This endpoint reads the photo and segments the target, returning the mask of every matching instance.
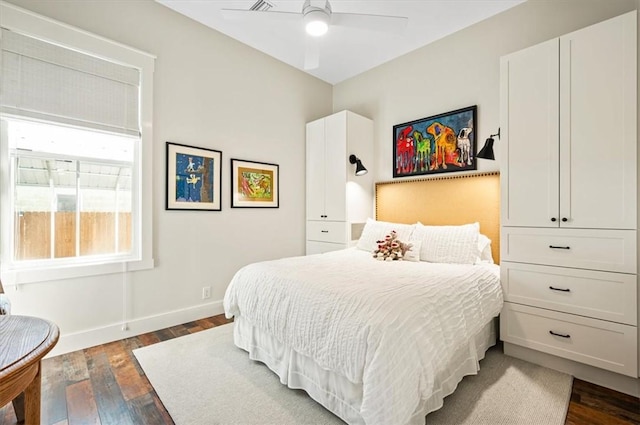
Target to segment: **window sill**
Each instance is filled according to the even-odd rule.
[[[6,269],[1,271],[1,278],[4,286],[19,285],[31,283],[43,282],[110,274],[151,269],[154,268],[154,259],[142,259],[144,260],[123,261],[108,263],[98,263],[55,267],[20,269]]]

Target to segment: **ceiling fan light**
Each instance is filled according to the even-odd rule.
[[[305,27],[306,31],[309,35],[317,37],[326,34],[328,30],[329,22],[329,16],[322,10],[314,10],[308,12],[304,15]]]

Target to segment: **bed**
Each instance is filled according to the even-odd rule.
[[[356,246],[343,251],[255,263],[244,267],[234,276],[225,295],[224,306],[227,317],[234,317],[234,342],[254,359],[264,363],[279,376],[282,383],[292,388],[304,389],[310,396],[348,424],[424,424],[426,414],[441,407],[445,396],[451,394],[464,376],[476,373],[486,350],[496,342],[495,319],[503,305],[497,264],[481,258],[482,250],[478,237],[467,243],[477,233],[496,235],[498,221],[489,198],[469,188],[479,180],[497,194],[497,175],[466,178],[462,188],[476,193],[465,200],[466,206],[458,205],[458,215],[447,214],[439,223],[433,205],[402,208],[403,217],[398,218],[389,202],[398,207],[398,193],[407,190],[411,193],[424,188],[407,188],[406,184],[425,185],[424,180],[376,187],[376,220],[368,221]],[[413,242],[423,261],[375,261],[369,248],[378,236],[392,229],[402,238]],[[454,248],[434,249],[443,232],[457,237]],[[446,178],[425,182],[432,192],[459,180]],[[497,252],[497,242],[484,246],[491,252]],[[421,223],[449,224],[445,226],[426,226]],[[416,213],[406,212],[415,207]]]

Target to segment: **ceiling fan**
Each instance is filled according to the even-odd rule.
[[[269,10],[275,5],[267,0],[258,0],[249,10],[237,9],[221,9],[222,14],[225,19],[234,19],[258,22],[298,21],[304,24],[307,35],[306,39],[304,69],[309,70],[317,68],[319,64],[319,38],[328,32],[330,26],[339,26],[392,33],[400,33],[407,27],[408,17],[351,13],[334,13],[328,0],[305,0],[301,12],[290,12]]]

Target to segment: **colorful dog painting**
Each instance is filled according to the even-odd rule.
[[[400,177],[472,170],[477,169],[475,154],[476,150],[476,119],[477,105],[393,126],[393,177]]]

